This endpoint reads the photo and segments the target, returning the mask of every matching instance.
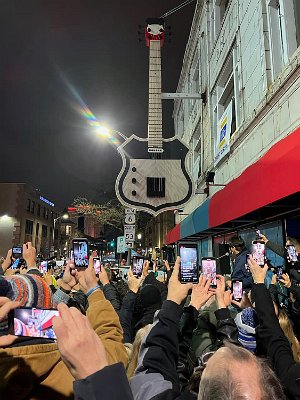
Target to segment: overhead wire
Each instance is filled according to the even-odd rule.
[[[187,0],[185,1],[169,11],[163,14],[160,18],[165,18],[174,13],[178,11],[189,4],[195,1],[196,0]]]

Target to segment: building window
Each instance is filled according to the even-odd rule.
[[[32,201],[31,204],[31,214],[34,214],[35,210],[35,203],[36,205],[35,201]]]
[[[42,205],[38,204],[37,212],[37,216],[40,217],[41,211],[41,206]]]
[[[25,230],[25,234],[32,235],[33,229],[33,221],[29,220],[26,220]]]
[[[229,4],[229,0],[212,0],[210,4],[211,4],[210,13],[210,37],[211,49],[212,49],[215,42],[221,29],[221,28],[225,14],[226,11]]]
[[[35,234],[37,238],[39,234],[39,223],[37,223],[36,226],[36,231]]]
[[[239,81],[238,65],[236,51],[237,53],[236,45],[234,47],[225,63],[211,96],[212,106],[212,123],[214,138],[217,134],[217,126],[219,121],[229,104],[232,103],[232,111],[231,136],[232,136],[241,123],[241,115]]]
[[[31,206],[31,200],[29,199],[27,199],[27,205],[26,209],[29,213],[30,212]]]
[[[42,225],[42,237],[45,238],[47,237],[47,226],[46,225]]]
[[[49,211],[47,208],[46,210],[45,217],[47,221],[49,218]]]
[[[300,44],[300,7],[299,0],[267,0],[267,10],[269,26],[270,46],[272,63],[272,72],[273,78],[274,80],[283,69],[292,55]]]
[[[65,231],[67,236],[71,236],[71,232],[72,228],[70,225],[66,225],[66,230]]]

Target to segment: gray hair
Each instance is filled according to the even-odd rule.
[[[241,347],[225,342],[225,347],[230,349],[229,357],[232,361],[243,362],[245,363],[250,362],[257,364],[259,379],[260,379],[259,386],[261,390],[261,400],[285,400],[286,398],[280,383],[274,372],[265,359],[257,358],[247,350]],[[198,400],[249,400],[249,397],[244,394],[242,385],[235,380],[229,368],[225,368],[222,374],[218,372],[215,376],[201,379],[199,389]],[[227,358],[227,365],[231,364]]]

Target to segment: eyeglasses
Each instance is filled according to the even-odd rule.
[[[194,372],[201,370],[204,370],[209,360],[215,353],[215,351],[210,351],[212,352],[203,353],[201,357],[198,357],[198,366],[194,368]]]

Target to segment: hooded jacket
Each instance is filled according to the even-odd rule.
[[[56,342],[52,344],[37,344],[22,346],[17,346],[0,349],[0,399],[21,400],[21,399],[32,400],[66,400],[73,399],[73,378],[69,371],[61,359]],[[87,315],[92,326],[95,331],[102,340],[106,351],[109,364],[120,362],[127,366],[128,358],[126,350],[123,344],[123,334],[118,317],[109,301],[105,299],[102,291],[97,290],[88,297],[89,304]]]

